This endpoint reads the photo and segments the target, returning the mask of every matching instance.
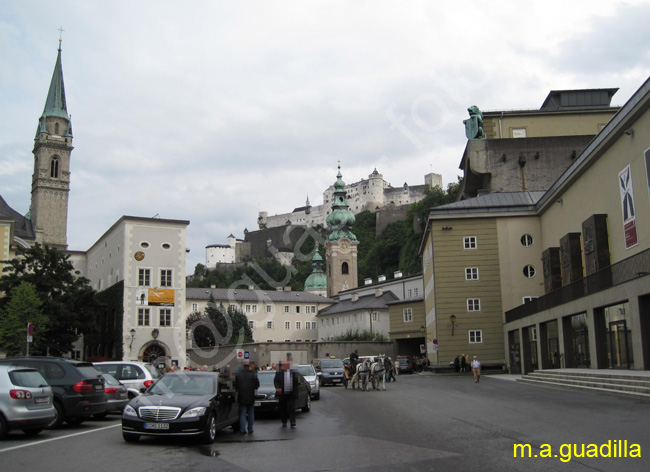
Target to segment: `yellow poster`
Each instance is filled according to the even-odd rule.
[[[159,306],[174,306],[174,289],[160,289],[148,288],[148,305]]]

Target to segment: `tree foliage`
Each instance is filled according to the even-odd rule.
[[[6,314],[6,306],[13,297],[13,292],[23,281],[32,284],[42,304],[42,311],[47,319],[48,335],[43,347],[52,355],[60,355],[69,352],[80,334],[86,332],[91,325],[96,307],[94,299],[95,291],[91,288],[87,279],[74,277],[73,267],[67,255],[53,247],[37,245],[28,249],[21,248],[17,249],[17,257],[11,260],[3,261],[6,265],[3,270],[4,274],[0,279],[0,290],[8,296],[0,300],[0,306]]]
[[[0,312],[0,346],[7,350],[7,354],[11,356],[26,354],[26,346],[27,324],[31,322],[34,326],[33,340],[30,344],[30,354],[43,354],[45,350],[45,342],[48,332],[48,320],[41,310],[42,303],[34,286],[23,280],[18,286],[13,289],[4,308]]]
[[[196,312],[190,314],[186,320],[186,331],[189,337],[193,339],[195,347],[206,348],[224,345],[234,345],[244,343],[253,342],[252,331],[249,325],[247,316],[235,307],[231,306],[226,309],[223,305],[217,306],[214,297],[211,295],[204,313]]]

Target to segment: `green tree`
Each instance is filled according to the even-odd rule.
[[[86,332],[92,324],[96,308],[94,297],[96,292],[91,288],[87,279],[73,276],[74,268],[67,255],[53,247],[37,245],[28,249],[21,248],[17,249],[17,257],[11,260],[3,261],[6,265],[3,270],[4,274],[0,279],[0,291],[9,294],[23,282],[32,283],[42,303],[42,311],[47,318],[48,336],[44,347],[53,355],[60,355],[70,351],[74,342],[78,339],[79,335]],[[4,308],[8,302],[7,297],[0,299],[0,308]]]
[[[0,343],[7,351],[7,355],[26,355],[26,346],[27,324],[31,322],[34,326],[33,340],[30,346],[30,354],[43,354],[48,330],[48,320],[41,310],[42,303],[33,284],[23,281],[8,294],[8,301],[3,310],[0,310]]]

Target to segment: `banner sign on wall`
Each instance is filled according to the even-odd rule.
[[[636,218],[634,197],[630,165],[629,165],[621,171],[618,176],[621,200],[626,249],[636,246],[638,242],[636,224]]]

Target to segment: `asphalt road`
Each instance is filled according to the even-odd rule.
[[[162,439],[144,438],[134,444],[127,444],[122,440],[118,416],[42,433],[38,438],[27,438],[20,432],[12,432],[0,445],[0,466],[3,471],[91,472],[116,471],[196,472],[203,471],[262,471],[275,472],[339,470],[362,471],[577,471],[650,471],[650,427],[650,404],[613,396],[526,385],[486,376],[476,385],[470,377],[419,375],[403,375],[394,383],[388,383],[386,391],[351,391],[340,386],[323,388],[320,401],[313,401],[310,413],[297,413],[297,429],[281,428],[278,417],[257,415],[254,435],[241,435],[229,429],[220,432],[212,446],[198,446],[190,439]],[[606,453],[608,441],[627,440],[629,454],[634,443],[639,445],[642,458],[575,457],[574,443],[578,452],[592,443],[599,447],[599,454]],[[513,446],[520,443],[531,444],[531,456],[549,452],[557,457],[513,458]]]

